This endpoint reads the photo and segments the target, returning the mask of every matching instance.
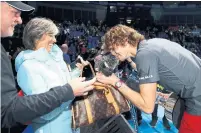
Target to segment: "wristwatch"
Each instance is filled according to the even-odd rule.
[[[121,88],[121,87],[123,83],[120,79],[119,81],[116,82],[114,87],[117,89]]]

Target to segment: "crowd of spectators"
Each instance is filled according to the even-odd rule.
[[[72,22],[68,21],[58,22],[54,21],[59,28],[60,32],[57,36],[57,43],[62,49],[62,45],[68,46],[64,49],[66,57],[66,63],[74,62],[78,55],[81,55],[85,60],[89,60],[93,65],[93,60],[94,56],[101,47],[102,43],[101,39],[105,32],[110,28],[103,22],[93,21],[95,22],[88,21],[82,22],[84,21],[76,20]],[[169,26],[154,25],[141,28],[131,26],[144,35],[146,39],[155,38],[153,37],[169,39],[176,42],[194,53],[200,57],[201,57],[201,29],[195,26],[191,27],[185,26]],[[20,51],[24,49],[22,42],[22,38],[23,30],[25,23],[24,24],[17,26],[15,30],[14,36],[10,38],[3,38],[1,41],[5,48],[9,57],[10,57],[13,67],[14,74],[16,74],[14,67],[15,58]]]

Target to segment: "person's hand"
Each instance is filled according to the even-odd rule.
[[[12,56],[10,54],[9,57],[10,61],[12,58]]]
[[[80,56],[78,56],[78,59],[80,59],[81,63],[76,63],[76,66],[81,70],[90,63],[88,61],[84,61],[82,57]]]
[[[126,60],[130,63],[131,62],[132,62],[131,56],[130,58],[129,56]]]
[[[101,73],[97,73],[96,76],[97,80],[102,83],[111,85],[115,86],[115,83],[120,80],[115,74],[110,75],[112,76],[107,77]]]
[[[21,50],[21,48],[17,47],[17,48],[16,52],[20,52]]]
[[[87,95],[88,93],[88,91],[92,90],[94,88],[93,84],[96,80],[96,78],[91,79],[93,80],[85,81],[85,78],[83,78],[79,77],[81,78],[76,78],[71,80],[69,83],[69,84],[72,88],[73,92],[75,96],[80,96]]]

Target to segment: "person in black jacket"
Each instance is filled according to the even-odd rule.
[[[54,109],[58,107],[64,102],[71,100],[73,100],[75,96],[85,95],[88,91],[93,89],[93,84],[96,80],[95,78],[89,81],[85,81],[84,82],[85,78],[81,78],[73,79],[70,83],[63,86],[59,86],[54,88],[47,92],[42,94],[34,95],[19,97],[18,94],[12,70],[11,63],[9,59],[3,46],[1,44],[1,128],[10,128],[19,125],[19,123],[23,124],[32,120],[38,117],[48,113]],[[21,11],[33,12],[34,8],[19,1],[10,1],[6,2],[1,2],[1,18],[0,16],[1,22],[1,37],[7,37],[13,35],[14,27],[18,24],[22,23],[21,15]]]

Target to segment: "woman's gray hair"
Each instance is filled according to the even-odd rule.
[[[30,20],[26,25],[23,32],[23,43],[26,49],[29,49],[34,50],[36,46],[34,45],[36,45],[36,41],[40,39],[41,39],[41,37],[45,34],[47,34],[53,36],[57,35],[59,32],[59,31],[57,27],[53,22],[52,20],[45,18],[34,18]]]

